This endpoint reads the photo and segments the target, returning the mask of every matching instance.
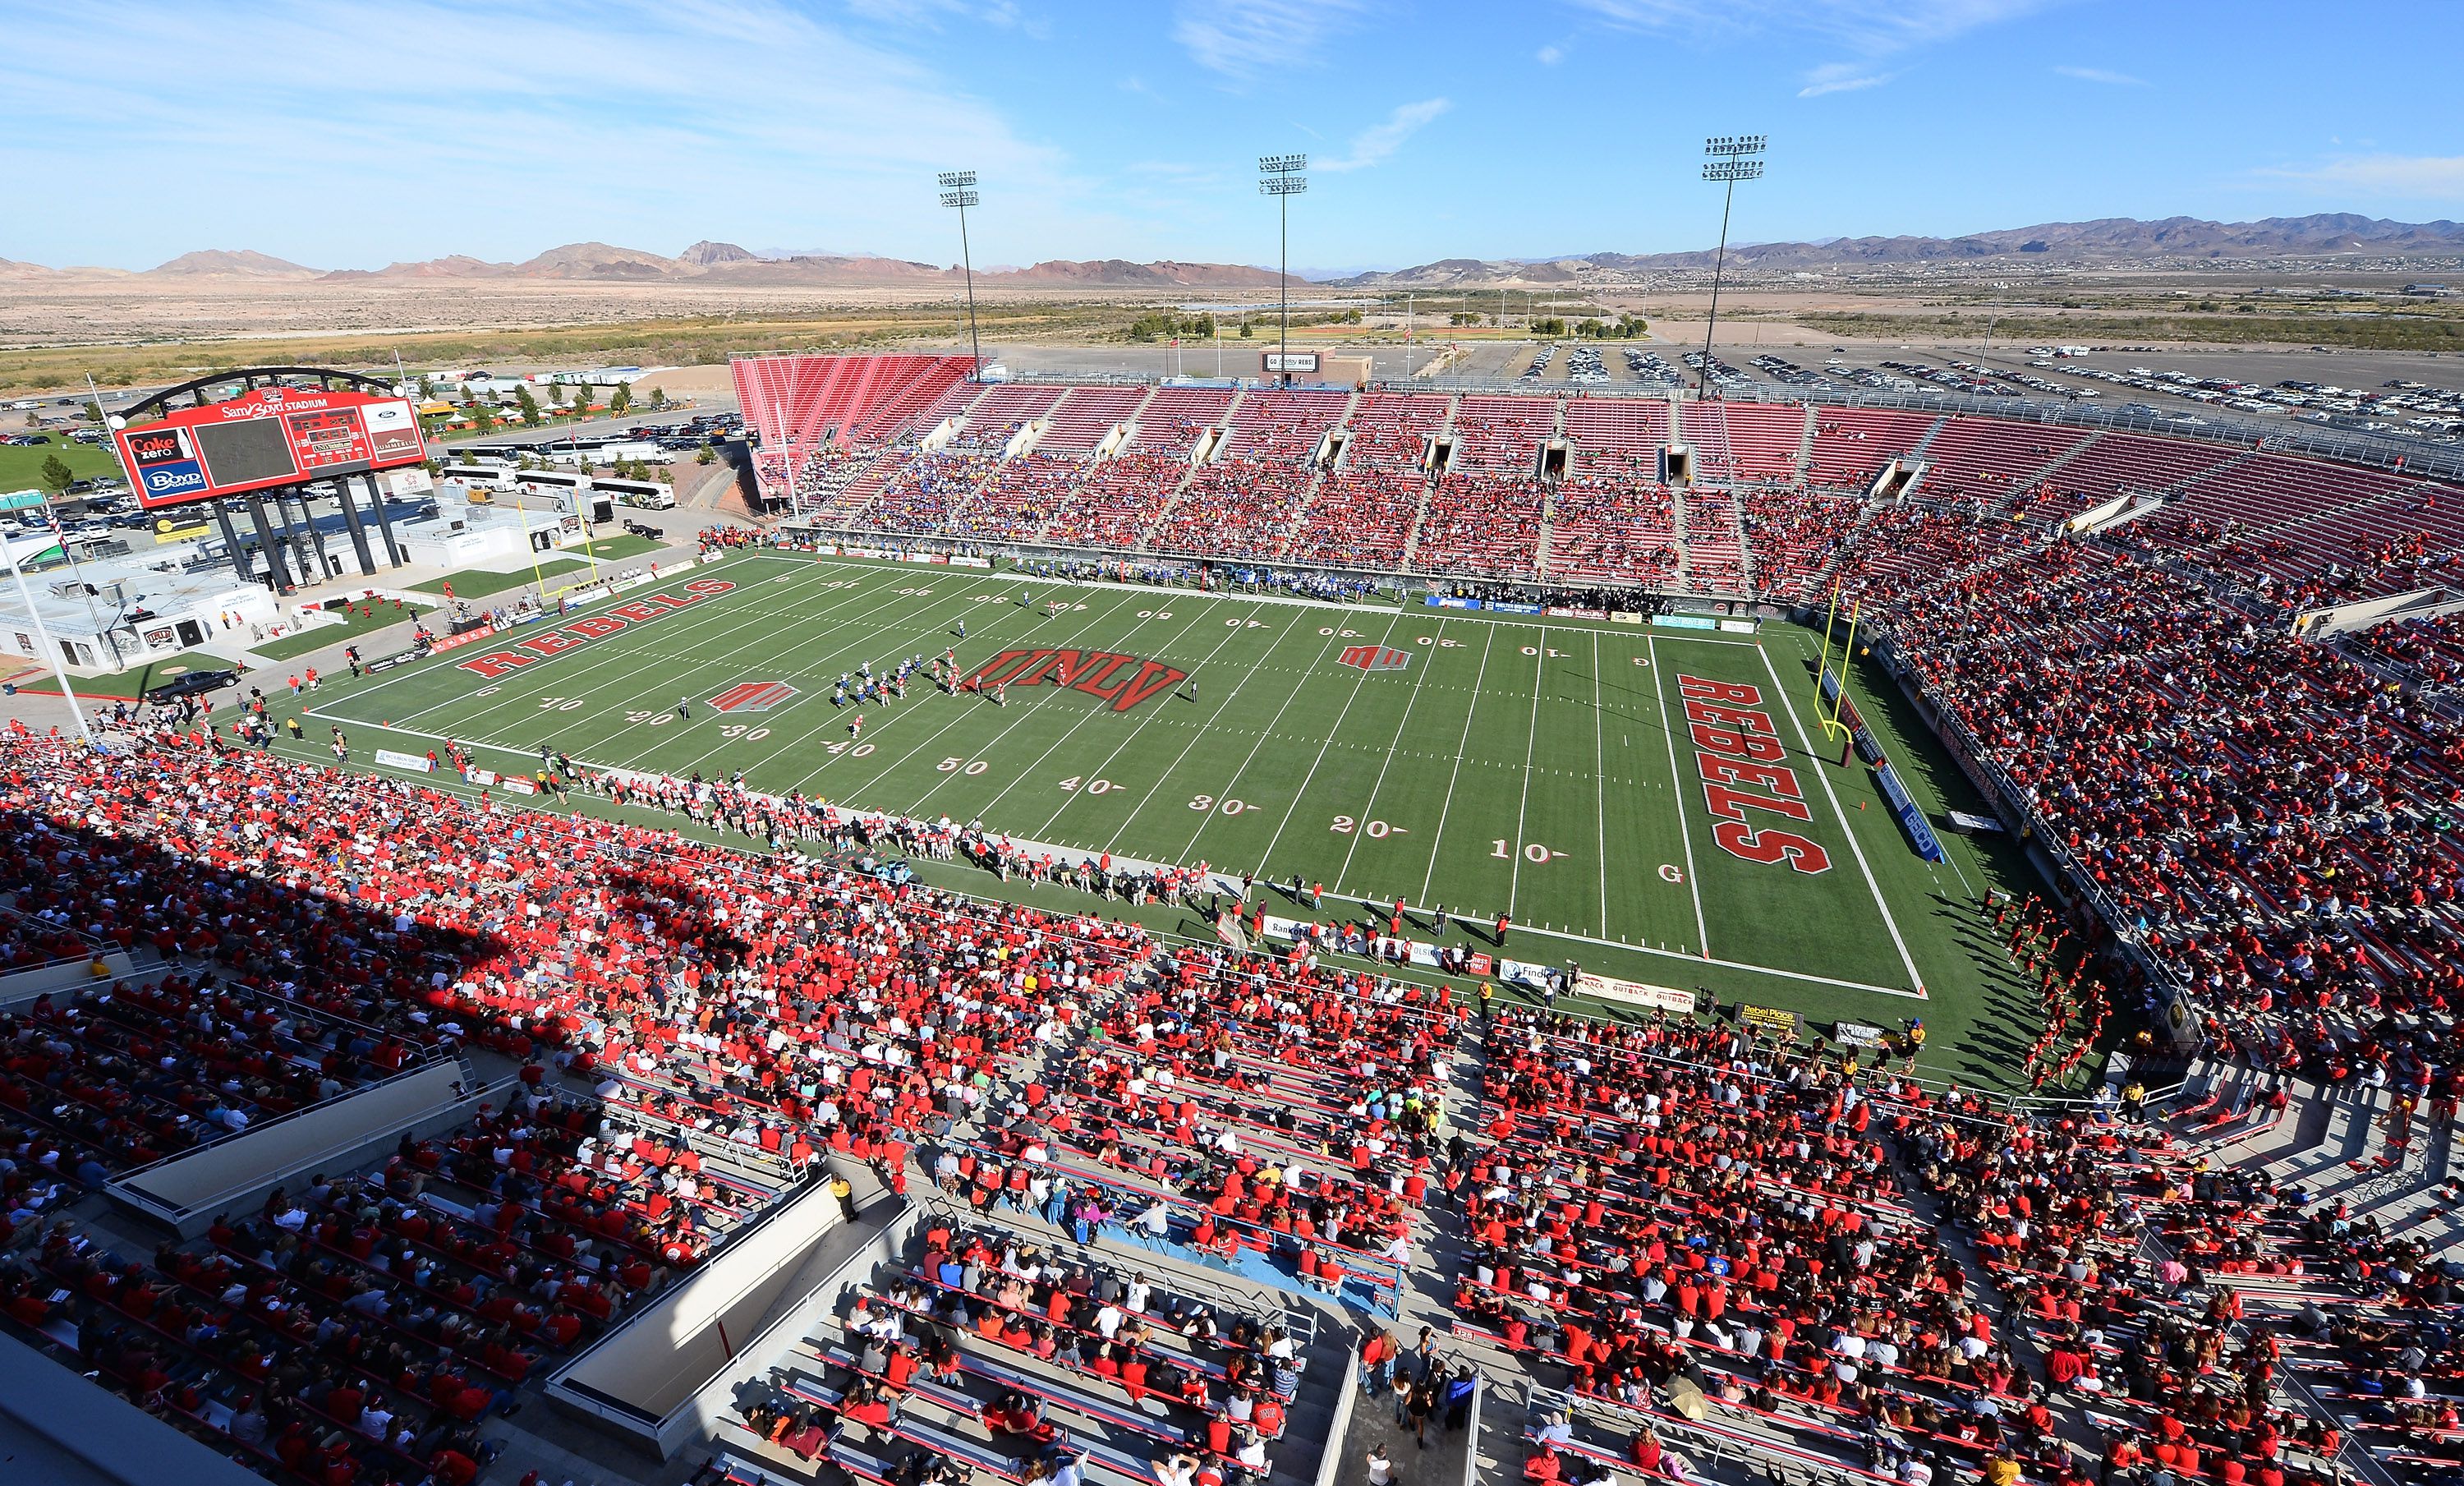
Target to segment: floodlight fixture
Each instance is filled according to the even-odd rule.
[[[961,228],[962,257],[966,285],[968,321],[974,377],[980,380],[982,364],[972,278],[971,246],[966,222],[966,209],[979,205],[979,196],[976,189],[978,174],[973,170],[941,171],[937,177],[940,205],[958,210]]]
[[[1288,343],[1288,202],[1290,197],[1306,192],[1308,157],[1302,153],[1259,156],[1260,194],[1278,199],[1281,240],[1279,281],[1279,347],[1277,355],[1279,377],[1285,387],[1290,384]]]
[[[1735,183],[1762,178],[1767,138],[1764,134],[1707,137],[1702,172],[1704,181],[1725,185],[1723,219],[1709,311],[1706,321],[1705,350],[1698,379],[1698,397],[1707,396],[1708,376],[1713,358],[1713,343],[1719,296],[1724,274],[1726,239],[1727,235]]]

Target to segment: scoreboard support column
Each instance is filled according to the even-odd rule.
[[[303,487],[292,494],[298,503],[301,520],[319,562],[318,582],[328,581],[340,571],[340,566],[332,560],[320,527],[318,523],[307,489]]]
[[[378,571],[373,562],[365,529],[353,494],[356,478],[344,477],[334,482],[338,501],[354,551],[360,571],[363,576],[374,577]]]
[[[398,569],[406,566],[404,550],[395,540],[384,494],[372,473],[359,477],[365,481],[371,503],[391,566]]]
[[[226,544],[226,553],[237,576],[244,582],[254,582],[254,576],[247,560],[244,545],[231,521],[229,499],[215,499],[211,503]]]
[[[312,575],[308,553],[295,523],[290,506],[283,490],[278,488],[263,494],[272,496],[274,519],[279,524],[280,538],[287,566],[296,587],[309,587],[317,580]]]
[[[267,570],[277,593],[287,595],[294,590],[284,555],[279,552],[261,500],[253,494],[249,494],[245,499],[266,561]]]

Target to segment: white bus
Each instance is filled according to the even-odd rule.
[[[673,509],[676,504],[671,486],[664,482],[600,477],[589,481],[593,491],[606,495],[627,506],[648,509]]]
[[[514,486],[526,491],[554,493],[571,497],[590,489],[590,477],[576,473],[534,470],[517,472],[513,477]]]
[[[515,487],[517,472],[510,465],[493,464],[448,464],[443,471],[442,478],[463,484],[508,492]]]

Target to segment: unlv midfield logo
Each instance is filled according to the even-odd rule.
[[[1376,645],[1361,645],[1347,648],[1340,653],[1338,660],[1341,665],[1368,671],[1399,671],[1407,668],[1410,654],[1399,650]]]

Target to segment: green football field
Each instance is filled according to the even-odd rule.
[[[1497,915],[1512,915],[1506,955],[1883,1026],[1911,1015],[1980,1030],[2017,990],[1977,923],[1976,898],[2013,877],[2006,853],[1945,832],[1946,864],[1921,860],[1883,806],[1870,771],[1821,742],[1810,668],[1821,637],[1785,624],[1741,635],[1387,605],[1339,607],[1145,587],[1066,587],[985,571],[759,552],[694,569],[621,598],[311,697],[308,717],[345,726],[361,762],[381,746],[416,754],[458,739],[483,766],[528,773],[544,744],[592,766],[744,777],[754,788],[988,828],[1059,852],[1192,865],[1324,886],[1326,918],[1405,899],[1423,938],[1438,906],[1462,920],[1447,939],[1488,951]],[[898,702],[833,707],[840,674],[953,647],[964,670],[1014,675],[1002,700],[917,684]],[[1975,808],[1968,787],[1897,697],[1867,687],[1857,695],[1926,809]],[[1691,695],[1718,729],[1769,721],[1760,765],[1716,759],[1685,707]],[[1991,1067],[1997,1036],[1945,1063]],[[1712,784],[1731,791],[1725,814],[1713,810]],[[1279,893],[1269,911],[1300,915]]]

